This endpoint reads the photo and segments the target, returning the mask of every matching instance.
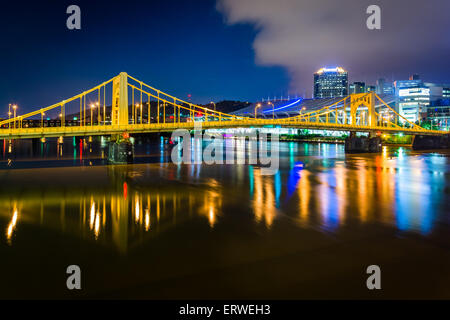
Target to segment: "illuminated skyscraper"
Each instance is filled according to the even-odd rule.
[[[348,74],[341,66],[336,68],[322,68],[314,74],[314,98],[327,98],[342,97],[348,95],[349,91],[348,84]]]
[[[450,99],[450,87],[443,87],[442,91],[442,95],[443,99]]]
[[[422,119],[422,113],[426,113],[427,109],[426,108],[430,103],[430,88],[426,86],[423,82],[415,77],[411,77],[410,80],[398,81],[395,82],[395,91],[397,99],[398,112],[404,117],[413,123]]]

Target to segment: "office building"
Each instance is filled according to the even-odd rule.
[[[442,92],[442,98],[445,99],[450,99],[450,86],[446,87],[443,87]]]
[[[367,85],[369,86],[366,86],[366,92],[376,92],[376,86],[371,85]]]
[[[427,120],[429,120],[431,124],[441,130],[450,130],[450,99],[448,98],[446,99],[441,99],[434,101],[430,102],[430,104],[427,109]]]
[[[387,81],[383,78],[381,78],[377,80],[376,89],[376,93],[379,94],[393,94],[394,92],[393,84],[390,82],[385,82]]]
[[[350,94],[354,94],[363,93],[365,92],[365,83],[363,82],[354,82],[354,83],[350,85],[350,90],[349,88]]]
[[[410,76],[410,80],[396,81],[394,84],[397,101],[397,112],[408,120],[414,123],[422,121],[427,116],[427,107],[430,103],[431,92],[430,88],[423,83],[419,78],[418,75]]]
[[[314,74],[314,98],[330,98],[347,96],[349,92],[348,83],[348,73],[342,68],[339,67],[335,68],[322,68]]]

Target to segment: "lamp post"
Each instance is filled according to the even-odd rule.
[[[12,108],[13,106],[14,114],[14,130],[16,127],[16,118],[15,120],[16,116],[17,105],[13,105]]]
[[[255,121],[257,118],[257,109],[261,107],[261,105],[262,104],[258,103],[255,108]]]
[[[133,116],[133,122],[134,124],[138,124],[137,116],[138,112],[139,105],[137,102],[134,107]]]
[[[300,120],[301,120],[302,113],[305,109],[306,111],[306,107],[302,107],[304,108],[301,108],[299,112]]]
[[[274,104],[273,103],[269,101],[268,104],[268,105],[272,105],[273,111],[273,121],[274,119]]]
[[[93,110],[95,107],[95,105],[93,104],[90,105],[91,109],[91,126],[93,126]]]

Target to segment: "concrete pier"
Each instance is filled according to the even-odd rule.
[[[346,139],[345,144],[345,153],[378,153],[382,151],[382,144],[381,137],[372,134],[368,137],[357,137],[355,132],[351,132],[350,136]]]
[[[426,150],[443,149],[450,148],[450,135],[448,134],[446,135],[433,136],[431,135],[418,135],[414,136],[413,142],[412,146],[413,150]]]
[[[134,155],[134,145],[130,142],[129,138],[124,138],[121,136],[117,137],[111,137],[111,141],[109,142],[108,149],[108,162],[115,164],[122,164],[133,163]]]

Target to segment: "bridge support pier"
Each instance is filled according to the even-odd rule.
[[[369,137],[357,137],[355,132],[351,130],[350,135],[345,142],[345,153],[378,153],[382,151],[382,143],[381,138],[373,133],[369,133]]]
[[[413,150],[426,150],[441,149],[450,148],[450,134],[445,134],[447,135],[432,136],[428,135],[415,135],[413,139],[413,143],[412,146]]]
[[[134,146],[130,141],[129,137],[124,138],[124,135],[116,135],[111,137],[108,147],[108,162],[114,164],[124,164],[133,163],[134,153]]]

